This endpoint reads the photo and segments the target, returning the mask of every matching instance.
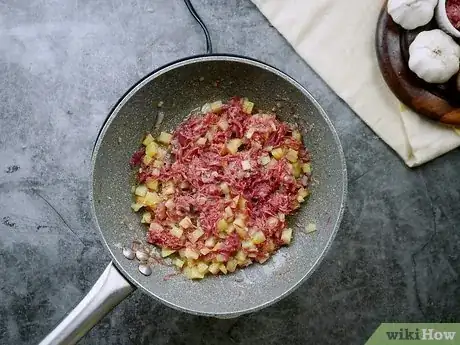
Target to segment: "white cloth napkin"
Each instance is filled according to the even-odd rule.
[[[460,146],[460,132],[452,128],[426,120],[402,105],[387,86],[380,73],[374,47],[375,31],[379,13],[383,4],[382,0],[252,0],[272,24],[290,43],[299,54],[360,117],[391,147],[395,150],[410,167],[422,164]]]

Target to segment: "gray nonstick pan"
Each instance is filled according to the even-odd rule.
[[[74,310],[43,340],[41,344],[74,344],[106,314],[137,288],[167,305],[184,312],[222,318],[234,317],[261,309],[283,298],[293,291],[312,274],[326,254],[335,236],[343,213],[347,184],[345,160],[337,134],[322,108],[300,84],[279,70],[256,60],[232,55],[208,55],[187,58],[167,65],[153,72],[137,83],[121,98],[108,117],[96,141],[92,158],[92,210],[97,227],[113,260],[88,294]],[[293,244],[282,248],[263,265],[256,264],[228,275],[211,276],[199,281],[191,281],[179,275],[169,280],[164,277],[175,272],[174,268],[162,265],[152,265],[153,273],[149,276],[141,275],[137,261],[124,258],[122,247],[131,244],[134,239],[144,240],[146,229],[140,222],[139,215],[131,211],[133,173],[128,163],[132,154],[137,150],[145,132],[157,127],[159,117],[164,118],[156,131],[164,130],[171,131],[194,109],[210,101],[229,99],[234,96],[248,97],[260,109],[270,110],[277,107],[277,114],[282,120],[300,124],[305,144],[311,153],[314,181],[310,198],[289,220],[289,224],[294,230]],[[305,234],[305,225],[315,223],[318,230],[312,234]],[[162,101],[162,108],[156,107]]]

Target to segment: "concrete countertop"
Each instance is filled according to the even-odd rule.
[[[110,0],[19,0],[0,2],[0,265],[0,344],[36,344],[86,293],[102,272],[109,258],[92,223],[88,195],[91,150],[98,130],[111,107],[129,86],[151,70],[175,59],[204,52],[204,37],[181,0],[132,1]],[[343,144],[349,171],[349,200],[341,229],[327,257],[309,280],[292,295],[268,309],[233,320],[215,320],[184,314],[166,307],[137,291],[97,325],[83,340],[81,344],[279,344],[285,341],[292,344],[363,344],[381,322],[460,321],[460,177],[460,151],[456,150],[420,168],[411,170],[348,108],[302,60],[248,0],[195,0],[194,5],[208,25],[217,52],[247,55],[269,63],[287,72],[309,89],[327,111],[338,131]]]

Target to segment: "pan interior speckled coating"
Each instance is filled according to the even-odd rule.
[[[106,122],[96,143],[93,158],[92,185],[92,207],[99,229],[116,265],[128,279],[147,293],[174,308],[195,314],[222,317],[232,317],[268,306],[291,292],[312,273],[326,253],[340,224],[346,196],[347,181],[345,160],[338,137],[331,123],[319,105],[303,87],[287,75],[272,67],[251,59],[226,55],[213,55],[189,58],[166,66],[143,79],[122,98]],[[127,260],[123,256],[120,247],[131,243],[133,239],[145,239],[146,226],[140,224],[140,216],[131,211],[133,173],[128,164],[130,157],[139,147],[143,134],[153,128],[159,111],[164,112],[164,119],[159,129],[171,131],[188,115],[189,111],[209,101],[224,100],[236,95],[249,98],[261,109],[270,110],[278,104],[282,107],[276,112],[283,121],[296,122],[301,126],[305,143],[311,152],[313,172],[316,182],[312,188],[311,197],[288,222],[294,230],[294,239],[291,246],[281,248],[265,265],[256,264],[226,276],[211,277],[198,281],[191,281],[179,275],[165,281],[164,276],[175,272],[173,268],[155,264],[152,276],[146,277],[139,273],[136,262]],[[311,234],[305,234],[305,225],[315,222],[318,232]],[[163,107],[156,107],[161,100]]]

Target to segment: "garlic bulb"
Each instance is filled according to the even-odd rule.
[[[394,22],[409,30],[428,24],[434,16],[434,10],[439,0],[389,0],[387,6],[387,10]]]
[[[438,29],[428,31],[424,31],[417,35],[415,39],[409,47],[409,68],[419,77],[429,83],[442,83],[446,82],[459,71],[460,61],[460,47],[449,35]]]

